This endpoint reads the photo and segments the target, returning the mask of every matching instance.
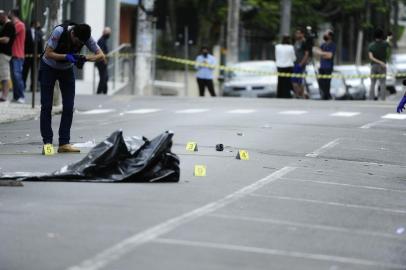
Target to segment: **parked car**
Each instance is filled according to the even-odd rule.
[[[366,97],[366,90],[360,79],[358,82],[342,78],[332,78],[331,81],[330,92],[333,99],[342,100],[350,99],[353,100],[364,100]],[[318,81],[315,78],[315,71],[313,65],[306,66],[306,72],[312,76],[306,78],[306,82],[307,90],[311,99],[321,99],[320,92]],[[343,72],[348,69],[349,71],[342,73],[338,71],[334,71],[332,75],[340,75],[359,74],[355,68],[355,74],[353,68],[343,68],[339,67]]]
[[[356,65],[338,65],[334,67],[335,71],[347,77],[344,77],[344,81],[348,89],[354,88],[366,92],[367,88],[365,86],[361,77],[361,73]]]
[[[387,74],[386,79],[386,88],[389,92],[391,94],[395,94],[396,92],[396,80],[395,75],[394,77],[395,72],[392,65],[389,65]],[[359,73],[362,75],[370,75],[370,65],[364,65],[358,67]],[[367,92],[369,92],[370,87],[371,83],[371,80],[368,76],[367,78],[363,78],[362,81],[365,87]]]
[[[391,60],[390,62],[393,68],[392,69],[393,73],[397,74],[395,79],[399,85],[406,77],[406,54],[395,54],[391,56]]]
[[[223,96],[246,97],[276,97],[277,89],[277,76],[270,76],[269,74],[278,72],[274,61],[248,61],[246,62],[242,62],[229,66],[234,70],[226,73],[225,80],[223,87]],[[257,72],[263,72],[268,74],[261,74]],[[247,72],[247,70],[251,70],[254,72]]]

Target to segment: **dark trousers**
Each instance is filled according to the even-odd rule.
[[[330,92],[331,78],[325,79],[320,78],[318,81],[320,90],[321,98],[321,99],[325,100],[329,100],[332,98]],[[331,75],[332,73],[332,69],[328,69],[320,68],[319,70],[319,74],[322,75]]]
[[[104,63],[97,63],[96,66],[98,70],[100,79],[99,82],[97,90],[97,94],[107,94],[108,88],[108,83],[107,85],[108,79],[108,74],[107,65]]]
[[[27,81],[28,73],[30,73],[30,77],[31,81],[30,90],[33,91],[34,83],[34,73],[33,71],[34,59],[31,57],[27,58],[25,58],[23,66],[23,78],[24,86],[25,90],[27,87],[26,83]]]
[[[291,91],[293,87],[292,88],[292,84],[291,77],[284,77],[278,76],[277,93],[277,97],[280,98],[292,98]],[[293,71],[293,67],[279,68],[278,66],[277,71],[278,69],[278,73],[292,73]]]
[[[75,77],[73,67],[65,70],[58,70],[51,67],[42,61],[41,61],[39,74],[41,86],[41,105],[40,124],[41,134],[44,144],[52,143],[53,139],[52,122],[52,109],[53,97],[55,82],[58,80],[61,91],[63,108],[59,130],[59,145],[68,144],[70,141],[70,131],[72,123],[75,92]]]
[[[209,92],[212,97],[216,96],[214,89],[213,80],[209,79],[203,79],[197,78],[197,81],[199,89],[199,94],[202,98],[204,96],[205,88],[206,87],[207,87]]]

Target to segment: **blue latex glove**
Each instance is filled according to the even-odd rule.
[[[405,108],[406,100],[406,96],[403,96],[402,100],[400,101],[398,106],[397,108],[397,112],[399,113],[403,112],[403,111]]]
[[[66,54],[65,59],[69,62],[75,64],[77,62],[77,58],[72,54]]]

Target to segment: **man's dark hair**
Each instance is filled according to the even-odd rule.
[[[374,38],[377,39],[383,39],[384,37],[384,31],[381,29],[379,28],[375,30],[374,34]]]
[[[307,33],[306,32],[304,28],[302,27],[297,27],[296,30],[297,31],[301,32],[303,34]]]
[[[91,36],[91,27],[87,24],[78,24],[74,26],[73,30],[74,36],[78,38],[80,41],[84,43],[88,41]]]
[[[207,46],[202,46],[201,49],[201,51],[205,50],[209,51],[209,47]]]
[[[282,44],[291,44],[291,37],[288,35],[284,35],[282,38]]]
[[[19,8],[15,8],[10,10],[10,15],[14,16],[19,18],[20,16],[20,10]]]

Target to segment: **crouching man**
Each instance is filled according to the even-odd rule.
[[[63,24],[54,28],[47,42],[45,50],[41,58],[39,72],[39,77],[41,88],[41,104],[40,127],[42,139],[44,144],[53,144],[52,117],[52,105],[55,82],[58,80],[61,91],[63,108],[59,130],[59,142],[58,153],[77,153],[81,151],[70,144],[70,132],[73,116],[75,92],[75,77],[73,69],[73,64],[81,69],[86,61],[98,62],[99,61],[105,61],[105,56],[95,41],[91,36],[91,29],[89,25],[85,24]],[[80,55],[80,51],[84,45],[95,54],[88,56]]]

